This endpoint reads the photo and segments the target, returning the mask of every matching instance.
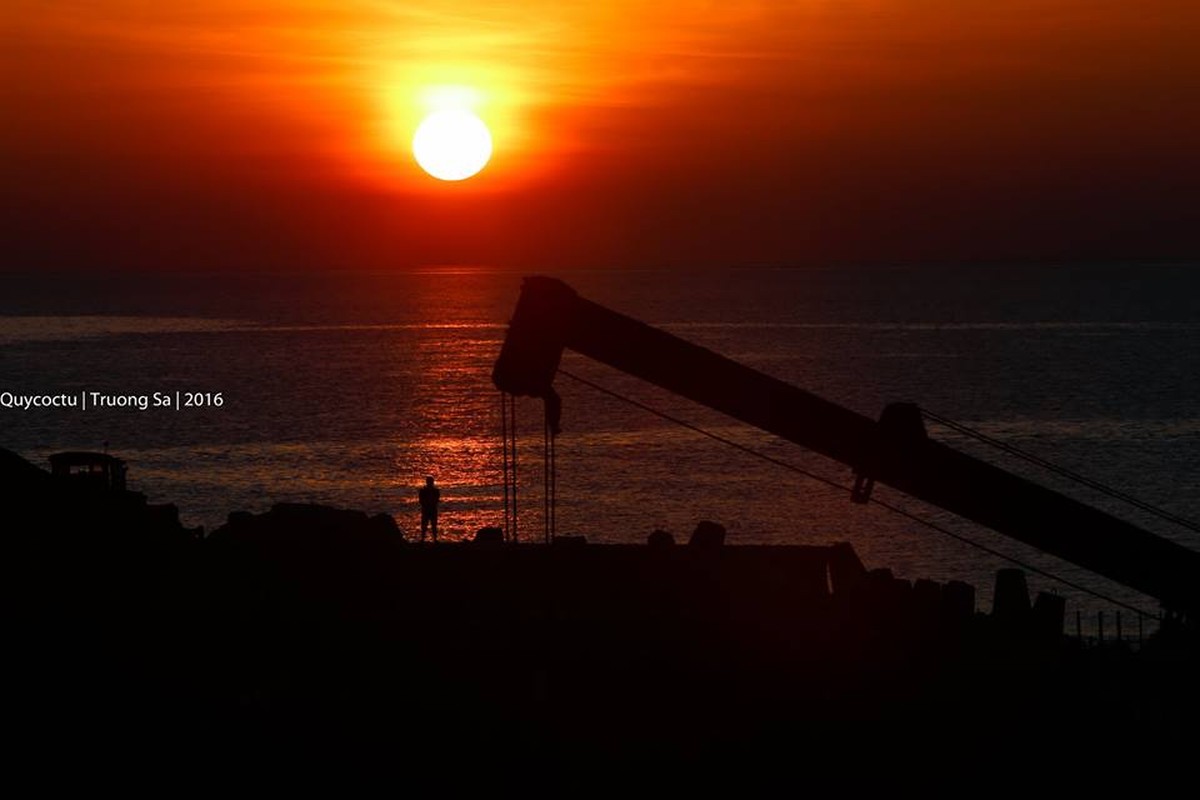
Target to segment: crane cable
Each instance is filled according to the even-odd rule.
[[[553,430],[550,416],[547,411],[544,422],[543,463],[543,521],[545,542],[549,544],[553,541],[556,531],[556,436]]]
[[[1156,620],[1161,619],[1158,613],[1152,613],[1011,556],[949,529],[872,495],[869,501],[885,509],[938,532],[1026,570],[1135,613]],[[802,475],[830,487],[849,493],[852,488],[788,462],[777,458],[673,416],[560,368],[558,373],[602,393],[627,403],[701,435],[727,445],[763,460]]]
[[[506,541],[515,542],[519,541],[518,530],[517,493],[518,486],[517,457],[518,441],[516,419],[516,396],[501,391],[502,482],[503,486],[504,520],[503,535]],[[548,414],[544,423],[543,479],[544,483],[543,504],[544,541],[549,544],[556,534],[556,437]]]
[[[503,493],[504,515],[502,532],[505,540],[509,540],[511,536],[510,524],[510,500],[509,496],[510,480],[508,422],[508,395],[503,390],[500,394],[501,406],[502,460],[503,480]]]
[[[549,500],[548,504],[549,518],[549,541],[553,541],[556,534],[556,510],[557,506],[556,487],[556,444],[557,436],[550,421],[549,416],[546,417],[546,435],[548,442],[548,460],[549,464],[548,475],[548,484],[545,489]]]
[[[984,443],[1088,487],[1108,496],[1125,502],[1151,514],[1200,534],[1200,524],[1132,496],[1120,490],[1080,474],[1068,468],[1057,465],[1041,457],[990,436],[963,424],[922,408],[921,412],[924,417]]]
[[[501,391],[501,423],[503,458],[504,512],[504,525],[503,534],[506,540],[513,542],[518,541],[517,488],[518,488],[517,455],[516,397]]]

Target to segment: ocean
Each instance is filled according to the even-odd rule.
[[[449,266],[391,273],[0,275],[0,444],[42,465],[56,450],[105,449],[129,461],[129,485],[154,501],[177,503],[184,523],[215,529],[231,510],[263,511],[279,501],[316,502],[391,514],[410,536],[420,527],[415,491],[428,473],[442,486],[442,536],[456,540],[502,520],[500,400],[489,376],[520,288],[521,271]],[[554,273],[587,297],[875,418],[888,402],[909,401],[1195,521],[1200,512],[1200,266],[1190,265],[1040,266],[568,271]],[[636,542],[658,527],[684,540],[702,518],[725,524],[729,543],[825,543],[850,540],[868,567],[887,567],[902,578],[964,579],[977,585],[981,607],[990,605],[992,577],[1004,560],[803,477],[565,378],[558,379],[565,407],[557,447],[557,529],[600,542]],[[848,484],[851,470],[569,352],[562,367],[621,394],[767,455]],[[1154,602],[996,534],[879,486],[876,494],[984,545],[1151,612]],[[947,429],[930,424],[930,435],[1200,550],[1199,537]],[[519,402],[520,535],[542,538],[542,414],[538,400]],[[1089,619],[1112,605],[1035,574],[1031,588],[1058,592]],[[92,397],[88,407],[20,409],[21,396]],[[200,403],[177,409],[175,397]]]

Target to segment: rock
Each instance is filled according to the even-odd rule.
[[[503,544],[504,540],[503,530],[499,527],[493,526],[486,526],[479,529],[474,536],[474,542],[478,544],[495,546]]]
[[[1046,640],[1053,642],[1062,637],[1065,617],[1065,599],[1058,595],[1042,591],[1038,595],[1032,607],[1032,620],[1035,633]]]
[[[942,600],[943,618],[948,625],[959,629],[970,623],[975,613],[975,587],[962,581],[951,580],[943,587]]]
[[[243,526],[249,523],[254,519],[254,515],[250,511],[241,510],[235,511],[229,513],[225,527],[230,528]]]
[[[673,546],[675,542],[673,535],[666,530],[657,529],[648,535],[647,544],[652,548],[667,548]]]
[[[256,515],[243,511],[231,513],[227,524],[213,532],[209,538],[246,540],[262,543],[275,542],[292,546],[303,544],[311,548],[326,550],[341,550],[361,546],[390,546],[404,541],[403,536],[392,517],[382,513],[369,518],[365,512],[316,504],[296,503],[277,503],[268,513]]]
[[[997,621],[1008,623],[1019,623],[1024,621],[1031,609],[1030,599],[1025,574],[1020,568],[1005,568],[997,570],[992,615]]]
[[[724,526],[708,520],[704,520],[698,523],[689,540],[689,546],[703,548],[714,548],[721,547],[724,543],[726,535],[726,530]]]
[[[829,550],[828,570],[832,591],[839,598],[855,598],[863,596],[867,586],[868,576],[867,571],[849,542],[840,542],[831,546]]]
[[[368,521],[368,526],[375,532],[387,536],[395,537],[404,542],[405,537],[392,516],[384,513],[380,513],[371,517]]]

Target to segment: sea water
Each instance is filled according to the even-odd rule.
[[[85,404],[0,405],[0,444],[42,465],[56,450],[108,450],[129,462],[129,485],[156,502],[175,502],[185,523],[217,528],[232,509],[263,511],[279,501],[316,502],[392,514],[407,533],[419,527],[416,488],[431,474],[442,488],[442,536],[460,539],[503,519],[500,402],[489,376],[520,288],[521,271],[461,267],[374,273],[0,275],[0,391],[11,397],[80,397]],[[1124,265],[577,271],[554,273],[587,297],[875,418],[888,402],[909,401],[1191,519],[1200,512],[1200,265]],[[557,448],[557,530],[602,542],[633,542],[662,527],[684,541],[701,518],[723,523],[730,543],[852,543],[866,563],[908,578],[963,579],[975,583],[986,608],[993,574],[1004,560],[797,474],[560,376],[564,408]],[[845,467],[570,352],[563,369],[758,452],[847,485],[853,476]],[[1154,603],[977,526],[880,487],[876,494],[972,540],[1149,610]],[[1200,537],[931,423],[930,435],[1200,549]],[[543,536],[543,420],[539,400],[522,400],[518,406],[520,536],[535,541]],[[1104,604],[1038,575],[1032,588],[1058,591],[1090,615]]]

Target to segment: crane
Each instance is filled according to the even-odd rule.
[[[855,470],[852,500],[866,503],[877,481],[1157,599],[1167,611],[1195,620],[1200,610],[1200,553],[928,437],[920,408],[912,403],[892,403],[878,421],[584,298],[561,280],[541,276],[526,278],[493,372],[493,384],[508,394],[543,399],[552,432],[557,434],[561,404],[552,384],[566,348],[840,462]]]

